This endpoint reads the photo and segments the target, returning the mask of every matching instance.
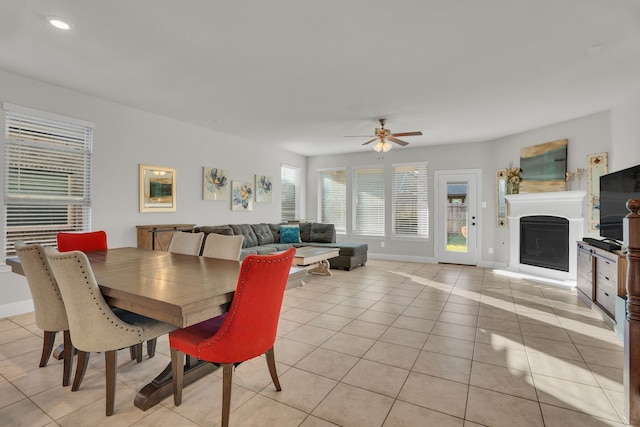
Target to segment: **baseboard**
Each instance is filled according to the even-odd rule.
[[[382,254],[368,252],[367,256],[369,260],[370,259],[393,261],[409,262],[428,263],[434,264],[438,262],[436,262],[435,258],[429,257],[410,256],[404,255]]]
[[[493,261],[482,261],[482,260],[478,262],[477,266],[483,268],[503,269],[507,269],[508,263],[501,263]]]
[[[32,300],[27,300],[6,304],[0,306],[0,318],[3,318],[21,314],[28,313],[34,311],[34,306]]]

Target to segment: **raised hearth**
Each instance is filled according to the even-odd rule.
[[[577,273],[577,249],[576,242],[582,239],[584,232],[583,202],[586,192],[582,191],[565,191],[561,192],[530,193],[505,196],[509,204],[509,212],[508,216],[510,249],[509,264],[509,269],[520,273],[529,274],[560,280],[575,282]],[[569,261],[569,271],[562,271],[520,263],[520,249],[521,245],[520,230],[520,218],[541,215],[563,218],[569,221],[568,257]]]

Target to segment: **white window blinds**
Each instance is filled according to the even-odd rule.
[[[354,199],[353,208],[353,234],[374,235],[379,236],[385,234],[385,207],[384,168],[378,167],[353,168],[353,195]]]
[[[56,246],[56,234],[61,231],[86,231],[90,229],[91,190],[91,162],[93,131],[91,126],[51,118],[44,112],[41,118],[36,112],[25,113],[19,106],[15,111],[5,104],[6,114],[5,143],[5,178],[4,194],[5,208],[5,257],[15,256],[14,242],[18,240],[50,246]]]
[[[319,222],[324,223],[334,223],[337,233],[346,233],[346,169],[342,169],[320,170],[318,176],[319,183],[318,196],[318,211]]]
[[[428,163],[403,164],[392,164],[392,212],[393,234],[400,236],[428,237],[429,225],[428,192]]]
[[[300,168],[285,165],[281,165],[281,189],[282,193],[281,204],[281,219],[284,221],[299,219],[299,201],[300,179]]]

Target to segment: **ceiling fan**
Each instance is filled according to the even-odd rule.
[[[366,136],[367,137],[373,137],[361,145],[366,145],[375,141],[379,141],[372,147],[378,152],[382,151],[386,152],[390,150],[392,146],[389,142],[390,141],[402,146],[408,145],[408,143],[396,137],[415,136],[423,135],[421,131],[393,133],[389,129],[385,129],[386,119],[381,117],[379,120],[381,127],[379,128],[375,128],[375,134]],[[356,137],[364,137],[362,136],[353,136]]]

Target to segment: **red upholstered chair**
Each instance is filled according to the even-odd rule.
[[[249,255],[243,261],[234,297],[229,310],[226,314],[186,328],[173,331],[169,336],[171,351],[174,399],[175,406],[181,405],[182,394],[184,359],[185,354],[198,359],[221,364],[223,369],[222,427],[228,426],[229,420],[233,365],[265,354],[272,380],[277,390],[281,390],[277,374],[273,348],[276,336],[277,326],[285,288],[295,252],[293,247],[285,252],[273,255]]]
[[[96,231],[92,232],[83,232],[79,233],[61,232],[57,234],[57,243],[59,252],[66,252],[76,250],[87,252],[108,249],[107,242],[107,234],[103,231]]]

